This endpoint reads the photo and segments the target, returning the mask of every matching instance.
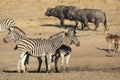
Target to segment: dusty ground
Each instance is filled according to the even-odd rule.
[[[2,33],[0,33],[0,80],[74,80],[120,80],[120,53],[116,54],[111,53],[107,53],[107,44],[105,40],[104,32],[104,28],[102,24],[101,23],[98,29],[100,31],[83,31],[77,30],[77,35],[79,35],[79,39],[81,44],[80,47],[75,47],[73,44],[72,54],[69,65],[70,67],[70,72],[68,73],[65,72],[61,73],[53,73],[55,72],[48,74],[49,73],[44,73],[45,69],[45,65],[43,62],[42,69],[43,73],[37,73],[36,70],[38,65],[37,60],[36,58],[32,57],[30,58],[29,73],[17,73],[17,66],[18,56],[17,51],[12,50],[14,49],[15,43],[13,42],[7,43],[3,43],[3,38],[6,34],[8,32]],[[110,28],[110,32],[116,33],[120,34],[120,6],[119,7],[120,1],[118,0],[51,0],[53,1],[45,0],[16,0],[1,0],[0,3],[0,15],[1,19],[4,18],[14,18],[16,22],[16,25],[25,31],[29,38],[30,37],[38,37],[47,38],[51,35],[61,31],[67,31],[70,27],[66,29],[57,27],[59,26],[59,20],[53,17],[48,17],[44,16],[44,14],[47,8],[62,4],[67,5],[73,5],[78,6],[82,8],[86,7],[102,9],[107,15],[108,25]],[[74,25],[74,22],[72,22],[65,20],[66,25]],[[94,29],[94,25],[93,24],[89,24],[92,29]],[[50,24],[49,26],[45,26],[46,24]]]

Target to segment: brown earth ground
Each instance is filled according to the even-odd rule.
[[[41,74],[36,72],[38,66],[37,59],[33,57],[30,58],[29,73],[17,73],[17,69],[18,53],[17,51],[14,51],[15,43],[13,42],[5,43],[3,42],[3,38],[7,33],[8,32],[2,33],[0,33],[0,80],[120,80],[120,53],[116,54],[113,54],[113,52],[109,53],[107,53],[107,44],[105,40],[103,23],[99,25],[98,31],[83,31],[77,30],[77,35],[79,35],[79,40],[81,44],[80,47],[76,47],[73,45],[70,62],[69,66],[70,68],[70,72],[68,73],[64,72],[60,73],[53,73],[55,72],[48,74],[49,73],[44,73],[45,69],[45,65],[43,61],[42,70]],[[105,12],[106,12],[108,23],[108,27],[110,28],[110,32],[120,34],[120,1],[118,0],[0,0],[0,15],[1,19],[6,18],[11,18],[15,19],[16,23],[16,26],[20,27],[21,29],[25,31],[28,37],[36,37],[47,38],[53,34],[57,33],[61,31],[66,31],[73,26],[68,26],[70,25],[74,25],[74,22],[71,22],[66,20],[65,23],[68,27],[67,29],[61,28],[59,26],[59,21],[57,18],[51,17],[46,17],[44,14],[48,7],[53,7],[57,5],[72,5],[77,6],[81,8],[94,8],[101,9]],[[94,29],[95,26],[93,24],[89,24],[90,28]],[[81,26],[79,23],[79,27]]]

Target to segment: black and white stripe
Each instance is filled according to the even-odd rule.
[[[45,56],[47,57],[47,61],[46,65],[47,63],[47,68],[48,72],[50,71],[51,57],[51,56],[55,54],[56,50],[64,44],[70,45],[72,41],[73,42],[75,43],[73,44],[79,45],[79,41],[78,40],[75,36],[70,36],[74,34],[71,34],[71,30],[70,32],[69,30],[67,34],[64,34],[64,37],[62,36],[57,37],[52,39],[53,38],[49,39],[47,39],[41,40],[43,39],[38,39],[28,38],[20,40],[17,42],[17,47],[19,51],[20,55],[20,59],[18,63],[18,72],[20,72],[21,68],[20,70],[20,65],[24,66],[22,68],[23,71],[25,71],[25,69],[24,62],[26,57],[26,53],[28,53],[32,56],[39,57]],[[76,43],[75,41],[76,39]]]
[[[26,38],[26,35],[25,32],[21,30],[20,28],[17,27],[17,26],[13,26],[9,28],[9,31],[8,34],[4,38],[3,40],[4,40],[4,42],[9,42],[9,41],[14,40],[16,42],[22,39]],[[31,53],[33,53],[33,55],[38,56],[37,58],[38,58],[38,61],[39,61],[39,67],[38,67],[38,71],[40,71],[40,67],[41,67],[41,57],[38,57],[41,56],[40,54],[39,56],[35,54],[34,53],[38,53],[40,49],[37,48],[37,44],[35,44],[36,45],[36,48],[35,49],[33,49],[33,51]],[[53,36],[52,35],[50,39],[52,38],[52,39],[55,39],[55,37],[61,36],[66,33],[65,32],[61,32],[54,35]],[[25,64],[27,68],[28,62],[29,62],[29,54],[27,54],[27,59],[26,61]],[[24,46],[21,45],[18,46],[25,49]],[[41,39],[41,38],[40,39],[36,39],[37,42],[38,40],[43,40],[44,41],[44,39]],[[23,52],[24,50],[23,49],[21,50]],[[41,46],[42,48],[44,45]],[[35,51],[38,51],[38,52],[35,52]],[[43,51],[41,50],[41,51]],[[17,47],[16,47],[17,48]],[[28,50],[28,49],[27,49]],[[26,51],[26,50],[25,50]]]
[[[55,49],[52,48],[58,48],[55,46],[56,44],[54,46],[53,43],[57,41],[57,43],[61,44],[61,41],[59,41],[60,39],[59,40],[57,39],[58,40],[54,39],[55,40],[43,39],[45,40],[40,39],[26,38],[27,39],[23,39],[17,42],[17,46],[18,50],[21,55],[19,56],[21,57],[18,63],[18,72],[20,72],[20,68],[19,65],[23,65],[22,69],[25,73],[25,68],[24,63],[23,63],[26,57],[26,53],[28,53],[32,56],[38,57],[47,56],[47,63],[46,63],[48,67],[47,66],[47,70],[50,70],[51,54],[52,56],[55,52]],[[57,44],[59,48],[61,45],[59,45]]]
[[[10,18],[6,19],[0,20],[0,32],[3,32],[8,31],[8,30],[10,27],[15,25],[16,24],[14,20],[12,19],[8,19]]]
[[[26,54],[26,55],[28,58],[29,60],[29,55],[36,56],[38,58],[39,64],[38,71],[40,71],[41,63],[41,56],[45,56],[49,51],[45,51],[47,49],[51,50],[50,51],[54,51],[50,53],[53,53],[52,56],[60,46],[60,45],[65,44],[67,45],[69,43],[67,42],[72,43],[70,42],[69,41],[74,41],[72,39],[76,40],[74,38],[74,37],[71,38],[71,36],[70,38],[71,34],[70,32],[72,31],[68,31],[68,35],[67,37],[61,40],[62,39],[58,39],[61,38],[65,37],[66,33],[64,31],[56,34],[52,36],[48,39],[40,39],[42,38],[36,39],[30,38],[26,38],[26,36],[25,32],[18,28],[19,27],[14,26],[10,28],[9,27],[9,31],[7,35],[4,39],[4,42],[8,42],[12,40],[17,41],[18,41],[16,48],[16,49],[19,48],[19,52],[25,54]],[[28,59],[26,63],[25,64],[25,65],[28,64]],[[77,39],[76,43],[78,41]],[[50,46],[47,45],[50,44]],[[68,40],[67,38],[68,37]],[[63,41],[65,42],[62,42]]]
[[[59,62],[57,62],[60,57],[61,57],[61,70],[65,69],[64,68],[63,65],[64,67],[64,57],[66,60],[65,61],[66,65],[66,69],[67,73],[69,70],[68,71],[68,66],[71,54],[72,48],[69,46],[63,45],[58,49],[57,50],[52,59],[52,62],[55,62],[56,64],[55,66],[57,67],[57,64]],[[58,70],[59,72],[58,68],[55,68]],[[54,58],[54,56],[55,56],[55,57]]]

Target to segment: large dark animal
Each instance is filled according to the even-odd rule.
[[[94,23],[96,25],[95,29],[96,31],[99,25],[99,23],[103,23],[105,27],[105,31],[107,29],[107,25],[106,14],[102,11],[99,9],[90,9],[84,8],[86,9],[80,9],[73,14],[72,13],[70,19],[73,20],[77,20],[81,22],[82,24],[82,29],[81,27],[82,31],[86,26],[89,30],[90,29],[88,25],[88,22]]]
[[[56,17],[61,21],[60,25],[63,26],[64,26],[64,19],[65,19],[69,20],[70,18],[71,13],[73,16],[74,14],[74,12],[78,10],[79,10],[79,8],[74,6],[70,6],[60,5],[61,6],[57,6],[54,8],[48,8],[46,12],[45,13],[46,16],[52,16]],[[75,27],[76,28],[78,24],[78,21],[76,20],[74,20],[76,24]],[[71,21],[73,21],[72,18]]]

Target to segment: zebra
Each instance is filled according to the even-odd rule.
[[[70,46],[66,46],[69,44],[64,45],[64,44],[59,48],[57,49],[54,55],[52,55],[52,62],[54,63],[55,61],[55,68],[56,72],[60,72],[59,71],[57,67],[57,63],[60,56],[61,58],[61,68],[63,68],[64,60],[64,56],[66,59],[66,72],[68,72],[68,65],[70,57],[71,53],[70,55],[71,49],[71,47]],[[53,39],[58,37],[59,36],[63,35],[65,32],[63,31],[61,32],[60,32],[49,37],[49,39]],[[42,61],[40,61],[42,59],[38,59],[39,61],[39,63],[38,72],[40,70]],[[76,32],[75,31],[75,33],[76,33]],[[77,46],[77,45],[76,44],[76,46]],[[79,45],[78,44],[78,46],[79,46]]]
[[[79,41],[75,35],[74,31],[67,31],[69,32],[65,33],[64,37],[62,36],[56,37],[58,38],[48,39],[42,40],[38,38],[36,39],[30,38],[26,38],[18,41],[16,46],[18,47],[18,50],[20,54],[19,55],[20,58],[18,62],[18,72],[21,72],[21,69],[24,73],[25,71],[25,66],[24,64],[27,54],[31,54],[29,55],[36,57],[41,57],[46,56],[47,61],[46,62],[46,68],[47,72],[50,72],[51,56],[54,55],[57,49],[64,44],[66,44],[71,45],[69,44],[73,43],[78,46],[79,46],[80,42],[79,44]],[[55,66],[56,71],[57,71],[57,67]]]
[[[15,25],[16,24],[14,20],[12,19],[8,19],[10,18],[6,19],[0,20],[0,32],[3,32],[8,31],[8,30],[10,27]]]
[[[26,33],[18,27],[16,26],[10,26],[12,27],[8,28],[8,32],[6,36],[3,38],[3,42],[7,43],[13,40],[15,42],[16,42],[22,39],[27,38]],[[26,59],[25,65],[28,67],[28,61]],[[40,61],[40,58],[37,59]],[[27,56],[28,58],[29,60],[29,56]]]
[[[66,60],[66,72],[70,72],[68,70],[68,65],[71,54],[70,54],[72,50],[73,49],[69,46],[63,45],[58,49],[57,48],[55,55],[54,53],[55,58],[52,58],[52,62],[56,62],[56,66],[57,66],[57,62],[60,56],[61,58],[61,69],[63,69],[64,61],[64,56]]]
[[[6,43],[12,40],[16,42],[22,39],[27,38],[26,33],[22,30],[16,26],[12,26],[7,30],[9,31],[7,35],[4,37],[3,41]],[[41,57],[37,57],[39,63],[38,70],[36,71],[40,72],[42,60]],[[54,36],[50,36],[53,38],[54,37],[63,35],[65,32],[63,31],[61,32],[60,32],[56,34]],[[28,61],[29,63],[28,59],[29,61],[29,55],[28,53],[27,58],[25,62],[25,64],[28,68]],[[43,40],[44,40],[44,39],[43,38]],[[27,71],[27,68],[26,69]]]
[[[70,43],[70,44],[63,44],[61,47],[56,50],[56,53],[53,55],[53,57],[52,57],[52,62],[55,62],[55,70],[56,70],[56,72],[59,72],[58,67],[57,67],[58,59],[59,59],[59,57],[61,57],[61,68],[63,68],[63,64],[64,64],[64,56],[66,58],[66,72],[68,72],[68,63],[69,63],[70,56],[71,54],[70,53],[71,52],[71,44],[75,44],[76,46],[79,46],[79,45],[76,45],[73,40],[73,43]],[[76,37],[75,33],[76,34],[76,31],[74,30],[71,31],[71,30],[68,31],[68,33],[70,33],[71,36],[75,36]],[[56,34],[49,37],[49,39],[57,38],[57,36],[59,36],[59,34]],[[76,42],[77,40],[75,40]],[[77,39],[77,38],[74,38]],[[66,42],[66,43],[68,43]],[[72,31],[73,31],[73,32]],[[62,33],[62,32],[61,32]],[[72,33],[71,32],[72,32]],[[73,33],[74,33],[74,34]]]
[[[12,40],[21,40],[19,39],[21,38],[25,38],[25,34],[22,30],[14,26],[15,27],[12,27],[8,30],[10,31],[8,35],[4,38],[4,42],[8,42],[9,41],[13,39],[12,38],[14,39]],[[13,37],[11,38],[9,37],[10,35],[19,36],[23,35],[24,37],[22,37],[18,38],[20,37],[16,37],[17,38],[15,39],[15,37]],[[40,70],[40,69],[41,63],[40,65],[41,61],[41,60],[38,56],[39,66],[38,70]],[[61,34],[64,34],[66,32],[61,32],[57,34],[57,36]],[[56,36],[55,34],[54,37]],[[18,29],[18,30],[17,31],[17,29]],[[53,36],[52,37],[53,39]]]

